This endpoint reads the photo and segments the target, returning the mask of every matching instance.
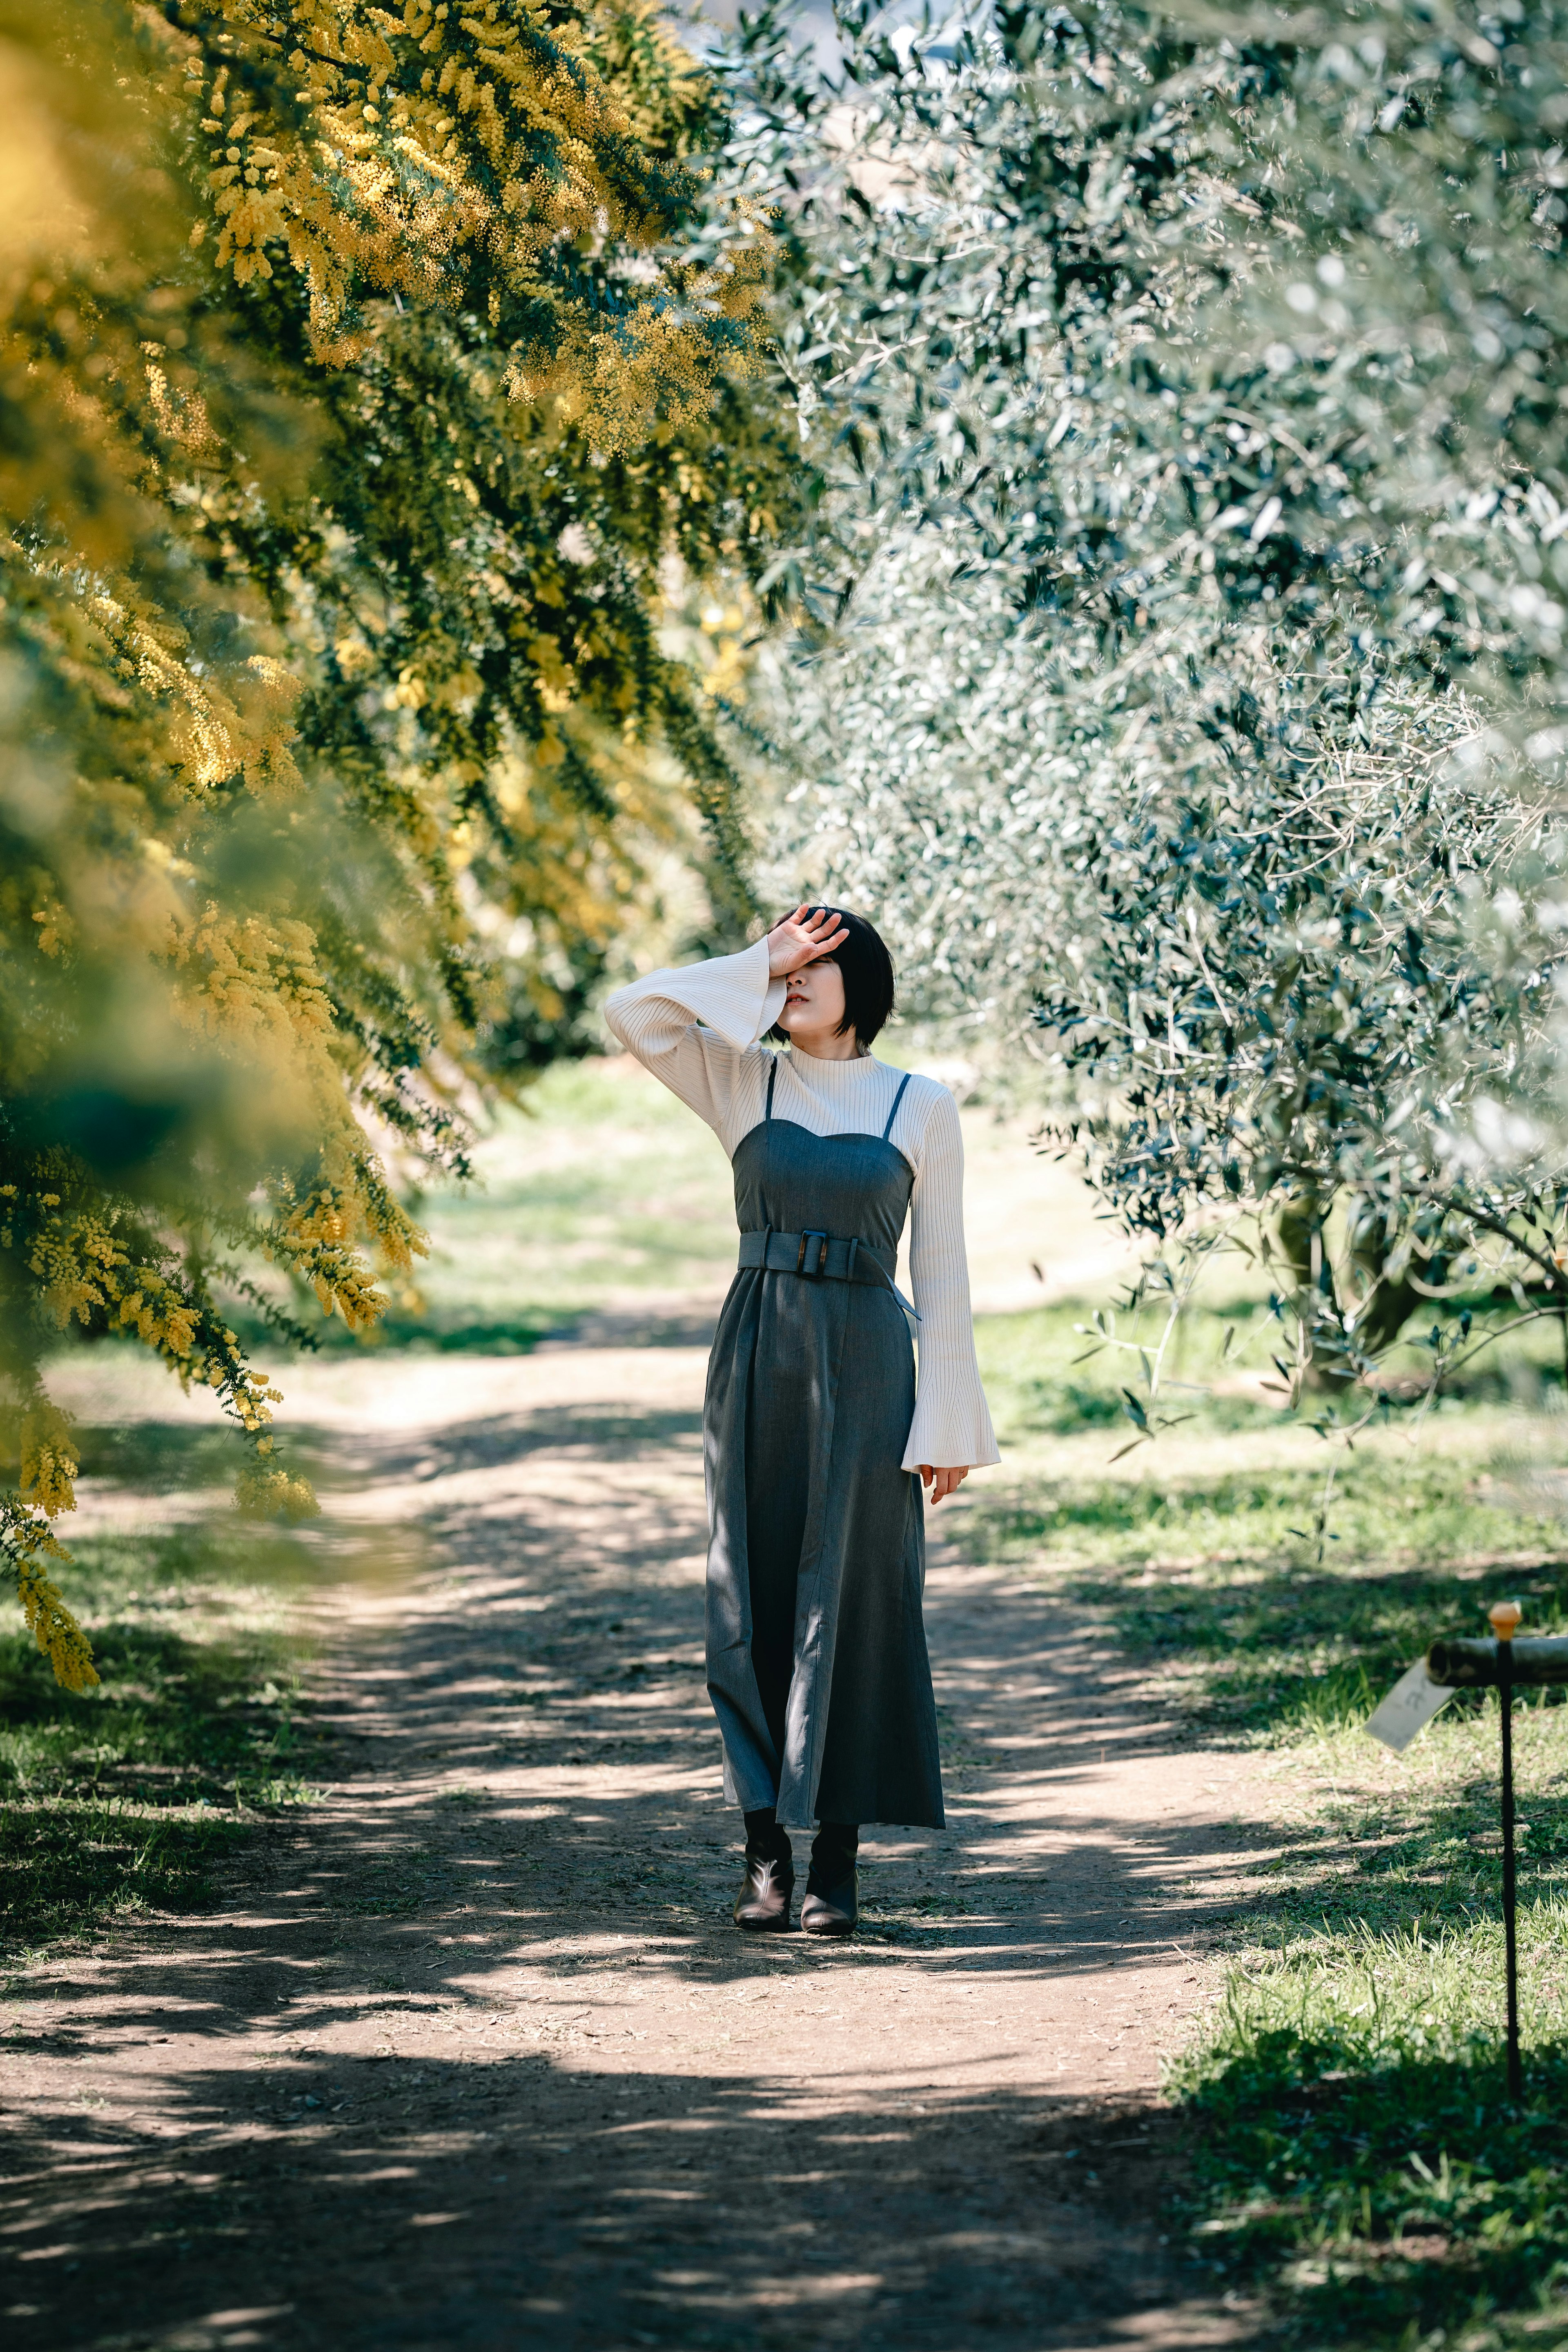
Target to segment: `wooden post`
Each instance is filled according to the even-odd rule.
[[[1507,2080],[1510,2098],[1518,2101],[1523,2094],[1519,2031],[1517,1975],[1515,1838],[1511,1724],[1512,1685],[1512,1640],[1523,1615],[1519,1603],[1500,1601],[1488,1612],[1497,1641],[1501,1733],[1502,1896],[1504,1919],[1507,2020]]]

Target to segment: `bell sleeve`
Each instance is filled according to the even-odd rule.
[[[619,1043],[720,1135],[727,1150],[753,1121],[759,1058],[753,1050],[784,1004],[786,980],[771,977],[766,937],[740,952],[680,968],[658,970],[611,994],[604,1008],[606,1024]]]
[[[946,1087],[940,1087],[923,1135],[911,1200],[910,1271],[914,1305],[919,1315],[917,1403],[901,1466],[908,1472],[927,1464],[935,1467],[984,1466],[1001,1460],[975,1357],[963,1214],[963,1151],[957,1106]]]

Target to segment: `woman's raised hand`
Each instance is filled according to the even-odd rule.
[[[770,978],[787,976],[829,952],[847,935],[847,929],[832,910],[814,910],[805,902],[792,915],[782,919],[768,933]]]

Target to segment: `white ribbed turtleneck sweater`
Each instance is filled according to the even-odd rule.
[[[605,1017],[617,1040],[713,1129],[731,1159],[740,1141],[763,1117],[768,1070],[776,1066],[774,1113],[821,1136],[881,1133],[904,1073],[868,1055],[848,1061],[820,1060],[794,1049],[777,1055],[760,1044],[784,1003],[785,981],[771,979],[766,939],[740,953],[680,969],[658,971],[611,995]],[[974,1355],[962,1209],[963,1142],[955,1102],[942,1084],[916,1075],[905,1090],[890,1139],[913,1168],[910,1264],[914,1304],[919,1315],[919,1393],[901,1467],[984,1465],[1000,1460]]]

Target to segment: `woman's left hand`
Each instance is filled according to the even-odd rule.
[[[930,1491],[929,1500],[933,1507],[955,1492],[968,1475],[969,1465],[951,1467],[934,1467],[929,1465],[921,1465],[919,1474]]]

